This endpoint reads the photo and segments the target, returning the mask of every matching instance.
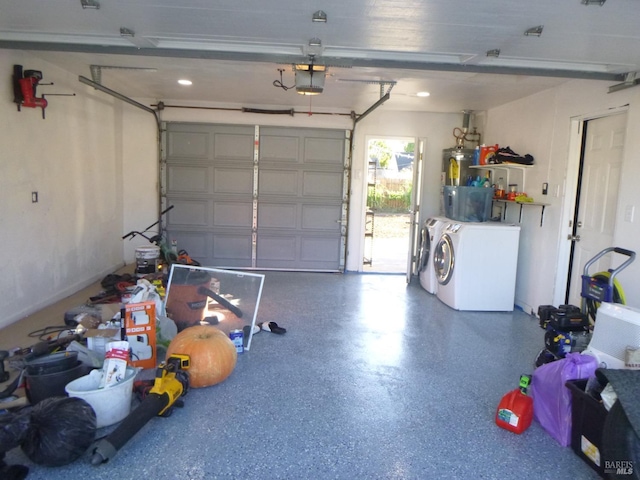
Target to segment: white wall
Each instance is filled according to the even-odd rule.
[[[143,148],[157,156],[155,143],[148,143],[145,122],[136,120],[133,126],[128,123],[128,116],[134,108],[79,83],[76,77],[25,52],[0,50],[0,64],[5,74],[0,77],[0,134],[2,173],[0,177],[0,242],[5,251],[0,278],[0,327],[7,325],[56,301],[101,278],[123,265],[123,206],[128,204],[129,188],[123,181],[123,165],[146,160],[146,154],[132,160],[124,151],[138,135],[145,144]],[[43,83],[54,82],[52,86],[39,85],[37,93],[76,93],[76,96],[50,96],[44,121],[40,109],[23,108],[19,113],[13,101],[11,76],[14,63],[43,72]],[[144,223],[155,216],[145,204]],[[32,191],[38,191],[39,203],[31,203]],[[51,319],[53,325],[63,319]]]
[[[528,312],[536,312],[539,305],[560,303],[558,292],[564,293],[562,270],[566,271],[567,265],[560,260],[569,227],[562,221],[572,210],[572,191],[565,191],[570,153],[569,149],[571,120],[597,116],[628,104],[628,127],[624,150],[624,162],[619,195],[619,204],[613,245],[636,251],[640,250],[640,218],[637,214],[634,222],[624,222],[624,206],[631,205],[640,208],[640,191],[637,185],[640,169],[637,153],[640,149],[640,137],[635,134],[640,126],[640,88],[634,88],[607,95],[609,82],[580,81],[576,80],[518,101],[487,111],[484,141],[510,147],[520,154],[531,153],[535,158],[535,167],[526,171],[527,193],[537,200],[551,204],[545,210],[544,225],[540,227],[540,209],[536,207],[525,207],[522,225],[516,296],[516,303]],[[618,276],[625,291],[628,305],[640,308],[640,262],[635,262]],[[549,182],[550,195],[543,196],[541,192],[543,182]],[[512,208],[507,220],[517,221],[517,210]],[[553,196],[557,187],[560,192],[559,196]]]

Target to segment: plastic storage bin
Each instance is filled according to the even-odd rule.
[[[495,189],[486,187],[444,186],[443,189],[445,216],[450,219],[458,221],[471,222],[485,222],[490,220],[492,207],[492,201]]]
[[[572,417],[571,444],[572,450],[590,466],[601,475],[604,475],[604,468],[602,456],[602,434],[606,417],[608,412],[601,402],[585,392],[587,380],[570,380],[565,383],[572,396]]]

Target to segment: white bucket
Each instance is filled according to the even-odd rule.
[[[101,370],[94,370],[88,375],[79,378],[67,384],[65,390],[70,397],[77,397],[82,399],[91,405],[96,414],[97,420],[97,428],[108,426],[121,421],[130,413],[133,388],[133,382],[137,374],[137,370],[128,366],[125,380],[116,385],[102,389],[98,389],[103,373]]]
[[[136,269],[136,274],[140,277],[149,274],[156,273],[160,255],[160,246],[149,245],[136,248],[135,255],[137,268]]]

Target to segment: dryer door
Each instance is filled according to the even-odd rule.
[[[445,285],[451,280],[454,268],[454,252],[452,239],[448,234],[444,234],[436,246],[434,252],[434,267],[437,280],[440,284]]]

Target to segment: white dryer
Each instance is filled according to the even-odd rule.
[[[443,230],[442,235],[434,250],[434,268],[438,284],[437,297],[444,303],[457,310],[484,311],[510,311],[514,310],[516,274],[517,269],[520,226],[493,222],[468,223],[460,222],[452,222]]]
[[[436,293],[438,283],[436,277],[433,260],[435,247],[439,240],[443,229],[451,220],[445,217],[430,217],[425,223],[421,231],[421,240],[419,258],[419,277],[421,286],[428,292],[432,294]]]

